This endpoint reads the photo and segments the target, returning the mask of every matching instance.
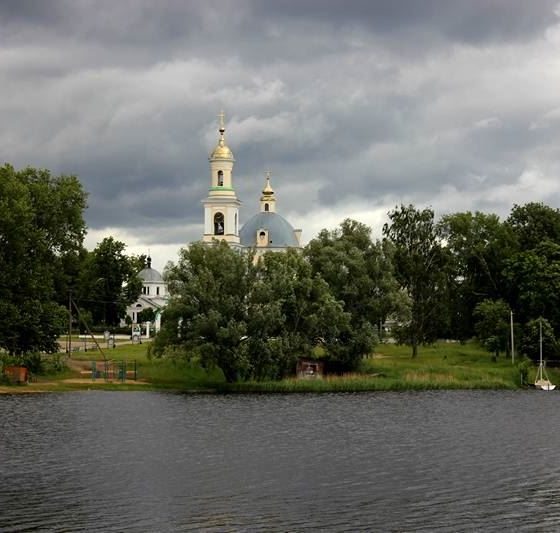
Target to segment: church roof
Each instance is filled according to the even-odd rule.
[[[240,241],[243,246],[248,247],[256,246],[257,232],[262,229],[268,230],[269,240],[268,247],[298,247],[300,246],[294,233],[294,229],[289,222],[276,212],[260,212],[247,221],[240,230]]]
[[[142,270],[138,273],[138,277],[145,282],[159,282],[163,283],[163,279],[160,273],[156,270],[149,267]]]

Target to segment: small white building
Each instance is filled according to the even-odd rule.
[[[151,267],[151,258],[147,257],[147,267],[138,273],[138,277],[142,280],[142,291],[136,302],[130,305],[127,309],[127,314],[131,319],[133,324],[138,323],[138,317],[141,312],[146,309],[153,309],[155,314],[155,318],[153,326],[156,333],[161,329],[161,318],[162,312],[168,302],[169,295],[167,284],[159,272]]]

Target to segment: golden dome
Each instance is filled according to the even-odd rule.
[[[220,139],[220,143],[216,147],[212,153],[209,159],[233,159],[233,154],[230,148]]]
[[[220,122],[220,126],[219,130],[220,136],[218,144],[210,156],[210,159],[224,159],[233,160],[233,154],[231,150],[225,143],[224,132],[225,134],[225,125],[224,120],[225,116],[222,110],[219,116]]]
[[[266,171],[266,182],[265,186],[262,191],[261,202],[269,202],[273,203],[276,201],[275,197],[275,193],[270,183],[270,171]]]

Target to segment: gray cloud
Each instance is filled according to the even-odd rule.
[[[6,0],[0,4],[0,117],[0,159],[18,166],[31,165],[79,175],[90,195],[87,221],[92,231],[117,230],[147,244],[180,244],[198,238],[201,230],[202,206],[208,184],[208,154],[217,140],[216,115],[221,108],[227,111],[227,138],[237,160],[234,174],[237,191],[244,204],[242,222],[256,210],[265,170],[272,170],[280,209],[294,217],[296,225],[315,225],[319,213],[330,212],[335,223],[352,214],[391,208],[398,200],[458,209],[492,209],[506,214],[520,189],[528,202],[534,197],[558,206],[560,192],[550,177],[558,175],[560,115],[557,89],[560,83],[560,31],[557,1],[485,0],[466,2],[461,0],[313,2],[308,0],[182,2],[64,0],[48,2]]]

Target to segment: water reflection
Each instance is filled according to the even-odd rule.
[[[240,531],[279,530],[458,531],[549,530],[560,523],[560,471],[553,458],[560,441],[556,395],[533,392],[459,392],[260,396],[191,396],[174,394],[93,392],[0,397],[0,478],[0,530],[97,531]]]

